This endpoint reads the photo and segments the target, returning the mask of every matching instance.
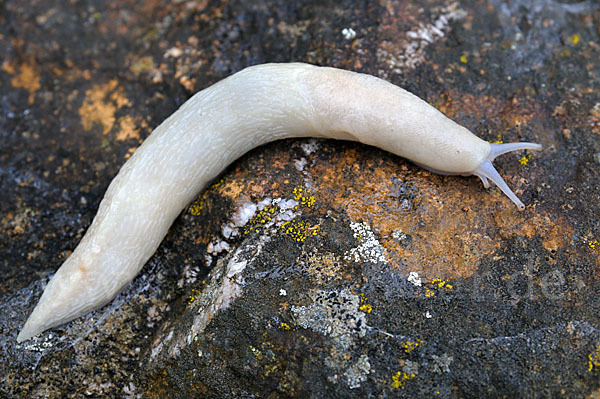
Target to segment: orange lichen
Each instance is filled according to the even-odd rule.
[[[34,100],[34,95],[41,87],[39,74],[38,74],[34,63],[24,63],[15,67],[6,61],[2,65],[3,70],[8,73],[14,75],[11,80],[11,85],[15,88],[23,88],[29,92],[29,96],[28,100],[29,104],[33,104]]]
[[[523,218],[505,210],[497,212],[494,216],[495,222],[500,229],[500,233],[503,237],[508,238],[514,236],[520,236],[529,238],[538,237],[542,240],[542,244],[545,249],[549,251],[557,251],[560,247],[564,247],[569,241],[573,233],[573,228],[568,220],[559,217],[554,220],[548,215],[540,213],[534,214],[527,218]]]
[[[320,177],[316,183],[321,193],[329,193],[330,205],[323,205],[344,213],[352,220],[366,220],[385,251],[390,267],[402,268],[407,274],[412,271],[417,272],[424,279],[440,278],[445,280],[470,277],[477,269],[483,257],[492,256],[512,237],[539,238],[547,251],[556,251],[568,245],[573,230],[569,221],[552,217],[539,210],[520,212],[508,201],[498,189],[484,190],[474,178],[444,177],[403,164],[399,159],[400,168],[387,157],[369,156],[359,150],[345,150],[342,157],[333,157],[331,163],[319,163],[312,168],[313,175]],[[519,182],[512,185],[519,196]]]
[[[119,132],[116,137],[117,140],[121,141],[129,139],[140,139],[140,130],[136,125],[137,122],[132,116],[126,115],[119,120]],[[142,126],[147,127],[147,123],[142,120],[139,122]]]
[[[116,119],[115,113],[120,108],[130,105],[130,101],[124,96],[122,88],[117,88],[118,83],[116,80],[112,80],[107,83],[100,85],[93,85],[92,89],[86,91],[84,100],[79,110],[82,125],[85,130],[91,130],[95,123],[101,124],[103,133],[106,134],[110,131],[115,123]],[[131,125],[126,120],[122,126],[126,128]]]

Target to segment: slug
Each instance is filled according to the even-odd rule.
[[[542,145],[530,143],[491,144],[477,137],[416,96],[384,80],[368,75],[333,68],[297,63],[259,65],[247,68],[197,93],[157,127],[124,165],[109,186],[92,223],[79,244],[48,283],[38,303],[18,335],[17,341],[22,342],[48,329],[70,321],[108,303],[128,283],[133,279],[157,248],[174,220],[205,186],[235,160],[251,149],[271,141],[292,137],[319,137],[357,141],[389,151],[437,173],[479,176],[487,189],[490,179],[522,210],[524,206],[491,165],[494,158],[507,152],[524,149],[540,150]]]

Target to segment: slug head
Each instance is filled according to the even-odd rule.
[[[492,164],[492,161],[498,156],[506,153],[525,149],[541,151],[542,147],[540,144],[525,142],[519,142],[517,143],[495,144],[490,144],[491,150],[487,157],[471,174],[479,177],[487,189],[490,185],[488,179],[498,186],[517,206],[520,210],[524,210],[525,206],[508,186],[496,170]]]

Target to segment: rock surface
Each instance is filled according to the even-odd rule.
[[[174,397],[513,397],[600,397],[600,222],[600,88],[600,9],[595,2],[566,3],[536,0],[379,2],[265,1],[162,1],[64,2],[0,1],[0,240],[0,397]],[[373,73],[415,93],[488,141],[537,141],[545,146],[544,152],[504,155],[496,167],[528,207],[521,213],[496,187],[486,191],[477,179],[434,175],[384,151],[353,143],[318,140],[286,140],[256,149],[237,161],[183,213],[140,275],[110,305],[19,345],[14,339],[50,277],[82,237],[111,179],[143,139],[165,118],[195,92],[247,66],[259,63],[301,61]]]

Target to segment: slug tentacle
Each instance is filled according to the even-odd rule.
[[[518,143],[494,144],[490,144],[491,150],[487,157],[471,174],[479,177],[484,185],[485,188],[489,188],[490,185],[488,179],[495,183],[504,193],[509,198],[515,203],[520,210],[524,210],[525,206],[508,186],[491,163],[498,156],[510,152],[524,149],[541,150],[542,148],[541,144],[526,142],[516,142]]]

